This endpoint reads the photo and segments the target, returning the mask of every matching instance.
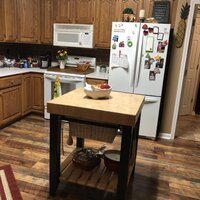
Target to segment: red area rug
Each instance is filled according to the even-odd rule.
[[[21,195],[15,179],[12,169],[10,165],[5,165],[7,166],[1,166],[0,169],[0,200],[22,200],[22,196]]]

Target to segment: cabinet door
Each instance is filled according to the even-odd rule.
[[[32,89],[32,83],[31,74],[25,74],[27,75],[23,75],[22,80],[22,114],[24,115],[31,111],[32,105],[32,92],[31,87]]]
[[[145,18],[151,18],[152,16],[153,6],[154,0],[144,0],[144,4],[145,14]]]
[[[72,23],[73,19],[73,11],[74,13],[73,6],[73,1],[75,0],[53,0],[54,17],[54,22],[61,23]]]
[[[43,0],[41,1],[40,2],[40,24],[41,22],[40,31],[40,42],[44,44],[52,44],[53,38],[53,1],[51,0]]]
[[[36,74],[32,74],[32,99],[33,97],[32,101],[32,105],[33,111],[37,111],[44,112],[44,83],[43,74],[39,74],[35,73]]]
[[[5,27],[5,40],[9,42],[16,42],[17,40],[17,23],[18,25],[17,18],[17,4],[16,0],[4,0],[4,5]]]
[[[89,84],[94,85],[98,85],[104,83],[108,83],[108,81],[106,80],[100,79],[86,78],[86,82]]]
[[[94,2],[95,4],[94,0],[74,0],[74,4],[75,18],[75,23],[92,24],[94,20]]]
[[[111,32],[112,24],[112,20],[113,22],[115,18],[116,0],[96,0],[95,11],[95,23],[94,21],[95,27],[94,36],[95,40],[94,43],[95,47],[106,48],[110,48]]]
[[[6,89],[0,90],[0,109],[1,113],[0,118],[0,125],[2,125],[12,121],[20,116],[21,116],[21,86],[15,86]]]
[[[0,41],[4,41],[5,37],[5,26],[4,11],[4,2],[2,1],[0,1]]]
[[[18,0],[18,9],[19,25],[19,41],[22,42],[32,43],[36,43],[38,42],[39,26],[39,0]]]

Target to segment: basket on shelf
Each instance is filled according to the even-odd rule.
[[[77,71],[83,72],[87,70],[88,68],[89,70],[90,64],[82,63],[81,64],[77,64],[77,69],[76,67]]]
[[[69,134],[70,136],[74,136],[78,137],[91,139],[100,141],[105,142],[112,143],[114,139],[117,134],[117,129],[104,127],[94,125],[90,125],[81,123],[73,122],[69,122]]]

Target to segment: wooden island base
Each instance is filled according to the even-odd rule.
[[[49,191],[50,195],[55,196],[57,188],[60,182],[78,183],[77,184],[115,193],[118,200],[126,200],[126,191],[130,176],[134,174],[135,165],[137,150],[138,135],[140,116],[141,111],[144,101],[144,96],[132,94],[111,91],[110,98],[101,100],[97,99],[96,100],[86,97],[82,87],[72,91],[52,100],[47,103],[47,110],[50,114],[50,174]],[[120,129],[121,131],[120,157],[119,170],[118,174],[113,173],[106,169],[102,160],[100,165],[90,171],[85,171],[75,166],[72,162],[73,153],[72,152],[65,161],[61,163],[60,156],[61,128],[61,120],[66,120],[70,122],[75,122],[82,123],[89,126],[95,126]],[[84,137],[77,137],[77,142],[76,147],[84,147]]]
[[[77,166],[72,162],[72,158],[74,153],[76,150],[76,148],[63,162],[61,166],[60,182],[65,183],[76,183],[76,184],[88,187],[94,188],[105,191],[113,193],[116,193],[117,189],[118,175],[118,173],[111,172],[111,171],[107,169],[104,163],[103,159],[101,159],[101,163],[93,169],[91,170],[84,170]],[[131,172],[133,168],[134,167],[134,163],[132,163],[129,168]],[[129,174],[129,179],[131,176],[131,174]]]

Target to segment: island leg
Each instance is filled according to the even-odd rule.
[[[49,175],[50,177],[49,188],[50,195],[54,196],[56,193],[57,188],[59,183],[60,169],[60,153],[61,127],[61,116],[52,114],[50,114],[50,150]]]
[[[123,126],[122,133],[121,149],[120,160],[120,167],[118,175],[118,179],[117,192],[116,196],[118,200],[124,200],[125,198],[126,191],[128,182],[129,164],[130,155],[131,149],[131,137],[133,133],[132,132],[132,127],[127,126]]]
[[[84,146],[84,138],[77,137],[76,146],[80,148],[83,148]]]

